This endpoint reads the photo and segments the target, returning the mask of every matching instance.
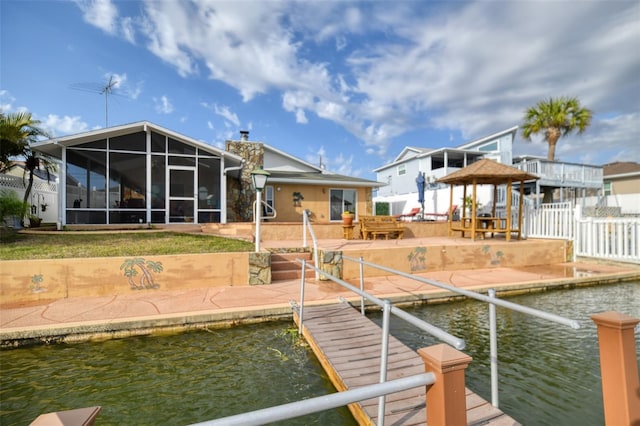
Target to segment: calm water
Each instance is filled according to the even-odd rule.
[[[309,349],[296,344],[288,331],[293,325],[289,322],[276,322],[225,329],[193,332],[164,336],[131,338],[95,343],[46,346],[0,351],[0,425],[27,425],[41,413],[102,404],[97,425],[129,425],[188,424],[334,392],[332,386]],[[602,425],[603,417],[596,332],[589,314],[613,309],[640,318],[640,283],[616,285],[557,291],[511,298],[514,302],[545,310],[581,321],[583,328],[579,331],[499,309],[500,404],[502,409],[526,425]],[[467,385],[486,399],[491,400],[488,360],[488,308],[482,304],[467,301],[452,304],[427,306],[411,310],[415,314],[467,340],[467,351],[474,359],[467,371]],[[288,424],[355,425],[345,408],[284,422]],[[437,342],[392,319],[393,334],[415,349]]]
[[[604,425],[604,420],[596,326],[589,317],[594,313],[615,310],[640,319],[640,282],[568,290],[561,290],[507,298],[512,302],[550,312],[580,321],[582,328],[578,330],[501,308],[497,308],[499,373],[499,401],[501,409],[525,425]],[[488,306],[477,302],[466,301],[455,304],[427,306],[409,310],[413,314],[467,341],[465,352],[474,358],[467,371],[467,386],[487,400],[491,400],[489,353]],[[415,330],[398,320],[392,320],[392,334],[414,349],[437,343],[432,338],[416,334]],[[636,352],[640,355],[640,336],[636,335]]]
[[[97,425],[184,425],[335,392],[333,387],[310,350],[295,344],[287,330],[291,322],[275,322],[215,330],[194,332],[165,336],[130,338],[94,343],[46,346],[1,351],[0,375],[2,383],[0,394],[0,425],[27,425],[41,413],[98,405],[103,407],[97,419]],[[304,417],[285,423],[299,425],[355,425],[347,408]]]

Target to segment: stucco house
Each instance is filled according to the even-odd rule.
[[[382,185],[377,182],[333,174],[262,143],[248,141],[248,132],[243,132],[240,141],[226,141],[227,150],[223,150],[149,122],[143,121],[42,141],[33,145],[34,150],[60,160],[57,221],[60,226],[84,225],[218,223],[253,220],[253,206],[255,191],[252,185],[251,171],[260,166],[271,173],[265,192],[265,200],[278,214],[269,209],[265,212],[269,221],[300,221],[302,209],[310,210],[314,219],[320,222],[337,221],[342,210],[349,209],[358,212],[370,211],[372,189]]]

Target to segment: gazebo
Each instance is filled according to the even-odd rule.
[[[449,184],[451,193],[450,200],[450,210],[453,204],[453,189],[455,185],[463,185],[463,199],[467,199],[467,186],[472,185],[472,198],[470,217],[463,211],[459,223],[454,224],[453,220],[449,219],[449,236],[453,236],[453,231],[461,231],[463,238],[466,232],[471,232],[471,237],[474,241],[477,233],[484,237],[486,232],[497,233],[505,233],[506,240],[510,241],[512,232],[517,234],[519,240],[522,236],[523,198],[524,181],[537,180],[538,177],[525,172],[513,167],[505,165],[489,159],[482,159],[464,168],[437,180],[437,182]],[[476,209],[476,199],[477,185],[485,185],[487,184],[493,185],[494,190],[492,207],[490,215],[478,217]],[[498,186],[506,184],[506,217],[497,217],[496,210],[496,205]],[[517,226],[513,228],[512,219],[512,190],[513,182],[519,182],[520,191]]]

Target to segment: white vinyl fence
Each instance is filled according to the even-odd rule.
[[[574,256],[589,257],[628,262],[640,263],[640,218],[634,217],[615,217],[599,218],[582,216],[582,210],[580,206],[572,207],[570,203],[558,203],[554,204],[544,204],[536,209],[528,209],[525,218],[525,224],[526,236],[530,238],[557,238],[574,240]]]
[[[546,238],[573,239],[575,228],[575,214],[571,202],[565,202],[563,203],[543,204],[536,208],[533,206],[527,206],[525,213],[525,236],[535,238]]]
[[[29,205],[29,209],[28,213],[38,216],[45,222],[56,223],[58,214],[57,183],[42,181],[37,178],[34,182],[28,201]],[[23,199],[26,189],[26,182],[20,177],[4,174],[0,174],[0,189],[15,191],[19,198]]]

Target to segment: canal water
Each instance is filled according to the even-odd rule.
[[[0,351],[0,425],[27,425],[41,413],[97,405],[103,406],[97,425],[184,425],[325,394],[335,391],[309,348],[299,344],[293,336],[292,323],[285,321],[150,337],[136,337],[102,342],[22,348]],[[579,320],[583,326],[579,331],[498,308],[500,393],[500,408],[525,425],[603,425],[603,415],[596,331],[589,315],[613,309],[640,318],[640,283],[628,283],[548,292],[508,298],[514,302]],[[490,401],[488,310],[486,305],[471,300],[443,305],[427,305],[408,311],[466,340],[466,352],[474,358],[467,371],[467,386]],[[338,409],[280,423],[290,425],[355,425],[347,409]],[[397,319],[392,319],[392,334],[415,349],[438,342]],[[374,320],[379,321],[381,315],[373,314]],[[636,338],[637,349],[640,354],[640,342]]]

